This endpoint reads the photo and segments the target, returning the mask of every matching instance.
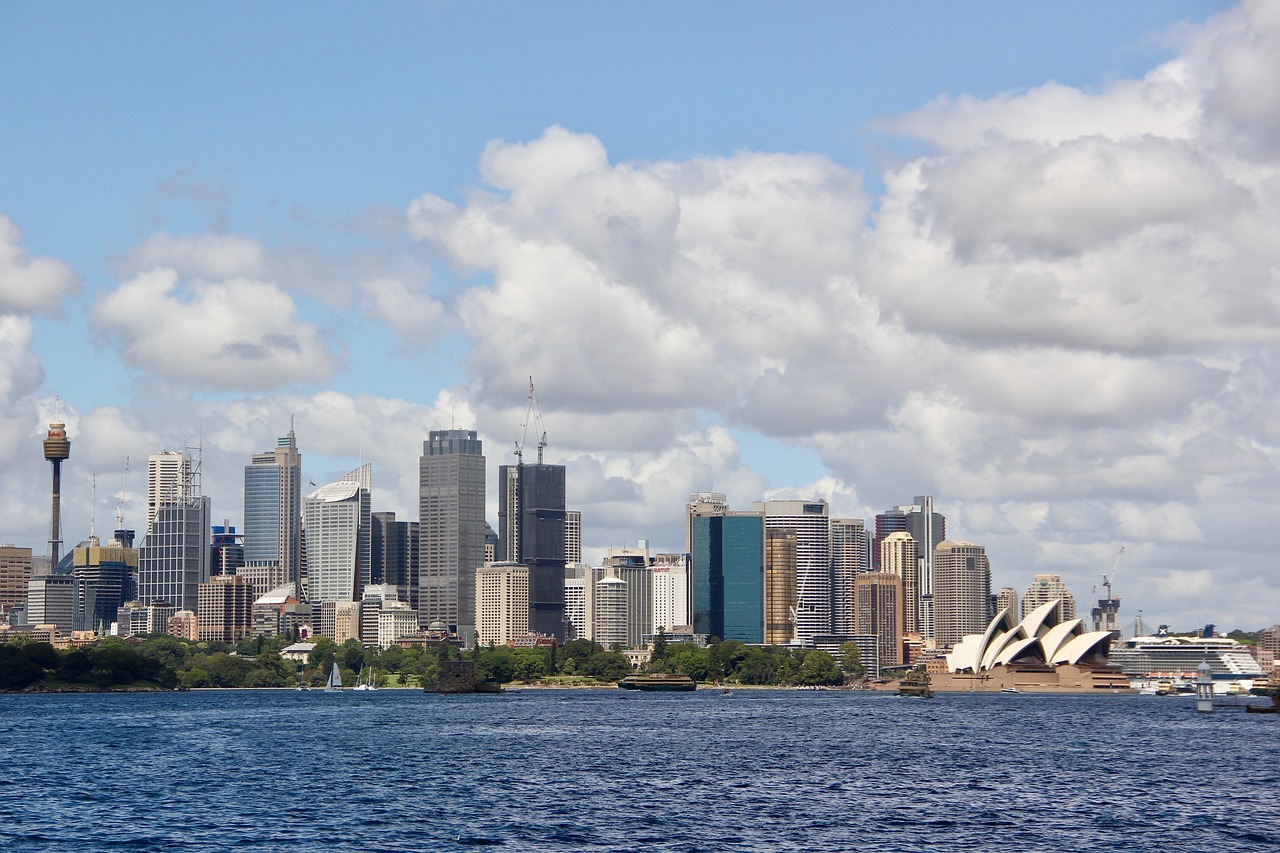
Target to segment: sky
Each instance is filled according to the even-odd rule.
[[[1114,564],[1123,622],[1256,629],[1280,622],[1280,395],[1280,4],[1137,0],[1124,3],[728,3],[136,3],[125,6],[5,2],[0,15],[0,539],[47,552],[50,477],[39,443],[49,420],[63,418],[73,447],[63,475],[63,540],[111,530],[119,506],[127,526],[142,527],[147,454],[198,446],[215,518],[241,523],[244,465],[294,425],[307,479],[323,485],[364,461],[374,464],[374,509],[416,519],[418,456],[429,429],[478,429],[489,462],[489,519],[496,524],[496,466],[514,461],[533,378],[548,462],[567,465],[568,505],[582,512],[585,556],[646,539],[655,551],[683,550],[683,506],[691,491],[724,491],[735,509],[767,497],[825,498],[834,516],[863,518],[931,494],[953,537],[985,546],[996,587],[1026,588],[1036,573],[1060,573],[1084,610]]]

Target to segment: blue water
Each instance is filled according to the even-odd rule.
[[[512,850],[833,851],[1280,850],[1280,717],[1227,710],[1197,715],[1189,698],[945,694],[932,700],[847,692],[739,691],[660,695],[613,691],[531,691],[499,696],[440,696],[387,690],[375,692],[216,691],[145,695],[0,695],[0,850],[199,849],[445,851],[491,846]]]

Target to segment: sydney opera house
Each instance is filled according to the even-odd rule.
[[[1008,607],[999,612],[982,634],[966,635],[949,653],[930,662],[927,667],[933,688],[938,691],[999,691],[1013,688],[1021,692],[1070,692],[1127,691],[1131,688],[1125,675],[1107,659],[1113,635],[1110,631],[1085,632],[1082,619],[1061,620],[1061,601],[1055,599],[1036,608],[1018,623]]]

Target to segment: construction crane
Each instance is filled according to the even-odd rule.
[[[116,510],[115,517],[117,530],[123,529],[123,507],[129,474],[129,457],[126,456],[124,468],[124,474],[122,488],[116,506]]]
[[[1122,545],[1108,573],[1103,576],[1104,596],[1097,600],[1091,611],[1093,630],[1098,631],[1112,631],[1118,639],[1120,635],[1118,616],[1120,605],[1120,598],[1113,595],[1112,584],[1121,559],[1126,551]]]
[[[536,400],[533,380],[530,375],[529,382],[528,400],[525,415],[520,428],[520,434],[516,441],[514,454],[517,460],[517,464],[522,464],[524,447],[527,436],[530,419],[534,421],[536,431],[540,429],[540,435],[537,447],[537,460],[539,465],[543,463],[544,450],[547,445],[547,434],[544,428]]]
[[[1112,582],[1121,559],[1125,552],[1125,547],[1122,546],[1119,551],[1113,563],[1109,572],[1104,576],[1103,585],[1106,591],[1106,598],[1112,598]]]

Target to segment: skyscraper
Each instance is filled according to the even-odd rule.
[[[913,504],[898,506],[876,517],[877,543],[892,532],[905,531],[916,540],[919,565],[917,605],[919,632],[926,641],[935,637],[933,618],[934,605],[933,596],[934,574],[933,562],[935,549],[946,537],[945,517],[935,511],[932,496],[915,496]]]
[[[644,637],[654,633],[653,613],[654,573],[650,564],[647,542],[642,541],[637,548],[611,548],[605,560],[604,575],[625,581],[627,598],[625,636],[623,640],[627,648],[639,648]]]
[[[700,492],[690,494],[686,506],[686,534],[685,553],[691,553],[693,545],[693,517],[697,514],[710,514],[723,513],[729,511],[729,506],[726,494],[715,492]]]
[[[498,562],[477,567],[475,574],[476,582],[476,612],[473,618],[481,645],[493,644],[501,645],[529,633],[530,601],[530,569],[527,565],[511,562]]]
[[[693,612],[695,632],[727,640],[732,639],[747,643],[762,643],[764,639],[764,565],[765,519],[762,512],[717,512],[692,514]]]
[[[1019,603],[1019,598],[1016,590],[1010,587],[1003,587],[996,594],[994,618],[995,613],[999,613],[1003,609],[1008,608],[1011,614],[1015,615],[1020,614]]]
[[[530,567],[530,632],[552,636],[562,643],[565,639],[564,610],[565,530],[565,467],[538,462],[499,466],[499,560],[521,563]]]
[[[833,592],[832,599],[832,630],[834,634],[849,635],[856,634],[856,609],[857,601],[855,585],[858,575],[871,571],[870,543],[863,519],[841,518],[831,520],[832,573]]]
[[[134,578],[138,568],[138,550],[112,542],[105,546],[94,544],[97,540],[90,540],[88,544],[73,548],[73,575],[82,582],[84,591],[92,591],[94,603],[87,617],[90,628],[100,629],[103,635],[114,620],[119,609],[125,602],[135,598]]]
[[[423,626],[439,621],[455,632],[469,645],[474,644],[476,603],[475,592],[476,570],[485,563],[485,458],[476,431],[451,429],[430,432],[420,457],[419,502],[420,513],[419,542],[420,550],[418,604],[420,621]]]
[[[785,645],[790,643],[794,636],[794,615],[797,604],[796,591],[797,535],[793,529],[765,529],[764,642],[771,645]]]
[[[581,511],[566,511],[566,530],[565,535],[566,563],[576,563],[581,562]]]
[[[1038,607],[1055,599],[1061,599],[1060,611],[1061,621],[1068,621],[1076,617],[1076,608],[1074,598],[1060,576],[1056,574],[1036,574],[1022,600],[1021,611],[1021,619],[1025,617]]]
[[[218,575],[199,585],[197,614],[199,639],[205,641],[234,642],[251,634],[254,596],[253,588],[244,578],[233,575]]]
[[[417,572],[419,547],[418,534],[419,525],[415,522],[397,521],[394,512],[374,512],[372,516],[372,562],[371,575],[375,584],[385,584],[396,588],[399,600],[408,604],[417,612],[418,579]]]
[[[873,572],[858,575],[855,582],[857,601],[856,634],[876,636],[877,640],[878,658],[876,672],[878,676],[880,668],[897,666],[903,663],[902,578],[891,572]]]
[[[192,459],[186,452],[165,450],[160,453],[149,456],[148,467],[147,498],[147,532],[149,529],[161,505],[178,497],[189,493],[188,484],[192,482]]]
[[[971,542],[946,540],[938,544],[934,556],[934,611],[936,647],[947,652],[967,634],[982,634],[988,623],[987,611],[990,598],[990,567],[984,548]]]
[[[211,502],[207,496],[180,493],[160,498],[138,554],[138,600],[145,605],[164,603],[179,609],[196,611],[198,606],[198,585],[208,580],[211,572],[210,532],[211,528]]]
[[[364,587],[369,584],[371,572],[371,464],[366,464],[349,472],[336,482],[320,487],[307,496],[304,505],[309,593],[311,602],[359,602]]]
[[[653,623],[655,628],[670,632],[678,626],[687,630],[691,623],[689,603],[690,586],[689,579],[689,559],[687,555],[657,555],[653,568]]]
[[[796,531],[796,578],[795,639],[810,640],[815,636],[830,634],[832,626],[831,614],[832,590],[831,535],[827,504],[824,500],[812,501],[777,500],[753,503],[753,511],[763,513],[766,529],[789,529]]]
[[[881,571],[895,574],[903,580],[902,596],[900,607],[902,612],[904,633],[920,635],[921,631],[919,616],[919,580],[920,562],[918,556],[918,545],[915,539],[904,530],[888,534],[880,544],[881,552],[880,561]]]
[[[27,595],[27,584],[32,576],[32,549],[3,543],[0,547],[0,621],[7,621],[10,608],[25,602]]]
[[[286,436],[279,438],[275,450],[254,454],[249,465],[245,467],[243,540],[245,567],[250,575],[262,575],[266,591],[300,581],[302,490],[301,457],[292,425]]]
[[[61,543],[60,494],[61,470],[61,462],[69,458],[70,450],[70,442],[66,435],[65,424],[58,422],[51,422],[43,442],[44,458],[51,463],[52,473],[51,529],[49,542],[51,570],[56,570],[60,557]]]

